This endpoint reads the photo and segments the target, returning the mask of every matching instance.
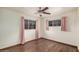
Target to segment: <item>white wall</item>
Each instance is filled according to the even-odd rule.
[[[77,35],[77,41],[78,51],[79,49],[79,7],[77,10],[77,33],[76,31]]]
[[[24,36],[25,42],[33,40],[36,38],[35,33],[36,35],[35,31],[36,32],[34,29],[32,30],[24,30]]]
[[[20,18],[21,18],[21,16],[23,16],[24,14],[25,18],[27,18],[27,16],[26,16],[27,15],[19,11],[13,10],[8,8],[0,8],[0,49],[12,46],[20,43],[20,39],[19,36],[20,36]],[[26,35],[28,39],[30,38],[30,41],[31,39],[34,39],[35,31],[34,30],[32,31],[32,30],[31,31],[29,30],[29,31],[26,31],[27,35]],[[26,39],[27,42],[28,40]],[[29,18],[29,17],[28,17]],[[30,37],[31,37],[31,38]]]
[[[47,18],[49,20],[61,19],[62,16],[67,16],[67,29],[69,30],[65,32],[64,31],[61,31],[61,27],[49,27],[49,30],[47,31],[47,30],[45,30],[44,38],[48,38],[49,39],[65,43],[67,44],[70,44],[75,46],[77,46],[77,37],[76,36],[78,35],[76,34],[76,23],[77,23],[77,9],[76,8],[71,10],[71,11],[66,11],[66,12],[63,9],[62,11],[60,11],[61,13],[58,14],[56,15],[53,15],[51,19],[49,18],[49,19]],[[62,13],[63,10],[63,13]],[[46,18],[45,19],[46,19]]]
[[[38,24],[39,22],[38,26],[39,25],[38,33],[39,37],[39,38],[44,37],[44,21],[43,17],[40,17],[39,20]]]

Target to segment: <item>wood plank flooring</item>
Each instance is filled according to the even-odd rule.
[[[42,39],[38,39],[31,41],[28,42],[23,45],[18,45],[8,48],[0,50],[0,52],[77,52],[77,48],[75,47],[64,44],[53,41],[41,38]]]

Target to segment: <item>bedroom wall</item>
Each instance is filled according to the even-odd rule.
[[[44,24],[46,20],[50,20],[61,19],[62,16],[67,16],[67,30],[69,31],[64,32],[66,31],[61,31],[61,27],[49,27],[49,30],[45,30],[44,28],[45,33],[44,34],[44,38],[47,38],[48,39],[57,41],[62,42],[67,44],[71,44],[72,45],[77,46],[77,39],[76,35],[77,37],[76,30],[77,26],[76,28],[77,22],[77,9],[75,7],[74,9],[67,11],[63,11],[65,10],[60,11],[60,13],[52,16],[53,17],[49,17],[45,18]]]
[[[76,31],[77,35],[77,41],[78,51],[79,49],[79,8],[77,8],[77,33]]]
[[[30,17],[25,16],[28,15],[22,12],[11,9],[7,8],[0,8],[0,49],[12,46],[20,43],[20,20],[21,16],[24,16],[26,18],[33,18],[29,16]],[[25,37],[26,43],[30,37],[30,41],[31,39],[35,39],[35,38],[34,34],[35,36],[35,30],[28,30],[24,32],[28,34],[26,35],[27,37],[26,39]]]

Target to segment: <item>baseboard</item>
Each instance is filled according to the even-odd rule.
[[[42,39],[50,40],[61,44],[62,44],[74,47],[79,48],[77,46],[65,43],[53,40],[45,38]]]
[[[16,46],[21,44],[19,43],[6,47],[0,49],[1,50],[3,50]]]
[[[8,49],[15,46],[22,45],[29,43],[29,42],[37,40],[38,39],[33,39],[33,40],[25,42],[24,44],[18,43],[14,45],[8,47],[2,48],[0,50],[3,50]],[[42,38],[37,38],[40,39]]]

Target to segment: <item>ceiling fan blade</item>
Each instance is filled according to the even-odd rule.
[[[42,13],[46,14],[50,14],[52,13],[44,12]]]
[[[41,17],[42,17],[42,15],[38,15]]]
[[[44,11],[48,9],[48,7],[45,7],[45,8],[40,11]]]
[[[41,7],[38,8],[41,10]]]
[[[41,12],[41,8],[40,6],[38,12]]]

